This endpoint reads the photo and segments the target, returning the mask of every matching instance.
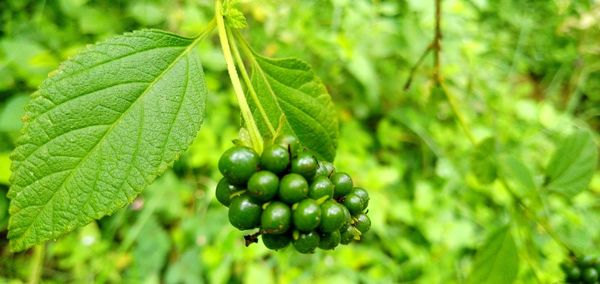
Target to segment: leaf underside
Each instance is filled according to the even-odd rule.
[[[252,84],[273,128],[277,128],[283,114],[286,120],[282,132],[296,135],[305,147],[313,151],[320,157],[330,161],[334,160],[337,146],[338,124],[335,108],[325,87],[307,64],[295,58],[273,59],[255,55],[255,60],[252,66]],[[261,133],[265,137],[269,138],[270,134],[262,117],[259,112],[254,101],[249,96],[248,101],[257,120],[257,124]]]
[[[74,58],[66,62],[43,83],[26,110],[24,127],[13,154],[11,185],[8,196],[11,200],[8,238],[13,251],[23,250],[37,243],[54,238],[113,212],[131,202],[146,186],[167,169],[190,144],[199,130],[204,116],[206,89],[202,69],[193,40],[157,30],[142,30],[115,37],[92,46]]]

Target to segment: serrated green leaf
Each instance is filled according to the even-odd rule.
[[[285,115],[285,124],[282,132],[294,134],[298,137],[304,146],[310,149],[326,160],[333,161],[337,149],[338,123],[336,113],[330,97],[325,87],[307,64],[295,58],[277,59],[272,59],[256,55],[252,68],[253,72],[251,80],[260,102],[264,108],[270,122],[274,128],[278,128],[281,116]],[[257,123],[262,135],[266,137],[271,136],[263,119],[258,119]],[[255,103],[249,96],[248,100],[256,118],[261,118]]]
[[[51,239],[113,212],[130,202],[189,146],[200,128],[204,115],[206,91],[202,67],[194,47],[197,41],[158,30],[143,30],[118,36],[92,46],[74,58],[64,63],[61,68],[43,82],[38,92],[26,108],[25,123],[18,145],[13,153],[11,187],[8,196],[11,200],[10,208],[9,237],[12,251],[19,251],[45,240]]]
[[[519,268],[519,260],[515,242],[510,230],[510,226],[504,226],[495,232],[487,239],[485,243],[478,251],[475,257],[472,271],[468,279],[467,283],[480,284],[503,284],[512,283],[516,278]]]
[[[598,151],[593,139],[592,134],[586,131],[580,130],[566,137],[559,145],[552,157],[546,170],[547,182],[547,189],[564,194],[568,196],[573,196],[585,190],[591,179],[597,166],[598,155]]]

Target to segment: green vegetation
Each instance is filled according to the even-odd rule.
[[[600,9],[599,1],[379,0],[245,1],[214,6],[216,1],[0,0],[0,282],[63,283],[441,283],[546,283],[598,281],[600,249],[600,173],[597,168],[600,122]],[[290,190],[289,202],[260,204],[285,182]],[[256,152],[219,161],[234,142]],[[272,232],[253,237],[235,228],[254,228],[264,222]],[[273,234],[297,221],[307,232]],[[315,155],[292,156],[304,145]],[[321,211],[319,225],[315,227],[315,202]],[[273,174],[257,174],[259,164]]]

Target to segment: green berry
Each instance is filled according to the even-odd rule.
[[[356,215],[361,213],[365,207],[364,200],[359,196],[355,194],[351,193],[347,195],[345,195],[343,201],[343,205],[349,210],[352,215]]]
[[[368,192],[364,189],[359,187],[355,187],[351,192],[353,194],[355,194],[359,196],[363,199],[364,203],[364,208],[362,209],[366,209],[368,206],[370,198]]]
[[[318,165],[315,176],[324,176],[328,177],[332,175],[335,171],[335,167],[334,166],[331,162],[325,161],[318,161]]]
[[[250,178],[248,182],[248,194],[256,200],[261,202],[265,202],[269,201],[277,195],[279,184],[279,180],[278,176],[269,171],[260,171],[253,174]]]
[[[295,157],[297,152],[301,149],[301,145],[300,142],[297,137],[296,137],[292,135],[286,135],[288,134],[277,137],[275,140],[275,144],[277,144],[284,147],[284,148],[288,150],[291,155],[291,157]]]
[[[218,167],[220,171],[228,180],[233,185],[245,187],[246,183],[251,176],[256,172],[259,165],[259,156],[255,151],[247,147],[240,146],[236,146],[225,151],[219,160]]]
[[[355,235],[355,231],[356,229],[352,226],[348,226],[340,230],[340,243],[344,245],[350,244],[349,243],[353,240],[354,240]]]
[[[222,204],[227,207],[229,206],[231,202],[231,198],[232,194],[233,194],[242,190],[242,189],[229,183],[226,178],[222,178],[218,183],[216,187],[215,194],[216,197],[218,201]]]
[[[325,201],[321,206],[322,215],[321,218],[321,223],[319,227],[321,232],[325,233],[329,233],[338,230],[343,226],[346,219],[344,212],[343,206],[333,200]]]
[[[365,214],[362,213],[356,216],[356,221],[355,226],[360,232],[364,234],[365,233],[369,230],[371,226],[371,222],[369,217]]]
[[[588,283],[593,283],[598,280],[599,277],[598,272],[595,268],[589,267],[583,271],[582,276],[581,278]]]
[[[313,156],[313,155],[308,152],[301,152],[296,158],[292,159],[291,164],[291,172],[299,174],[306,178],[308,180],[312,179],[315,175],[317,168],[317,160]]]
[[[260,205],[249,196],[244,194],[243,195],[237,196],[232,199],[230,204],[229,209],[228,215],[230,223],[235,227],[241,230],[246,230],[251,229],[256,227],[260,224],[261,214],[262,209]]]
[[[291,241],[290,235],[286,234],[262,234],[262,240],[264,245],[269,249],[275,250],[279,250],[284,248],[288,246]]]
[[[317,176],[312,182],[309,189],[308,196],[313,199],[317,200],[325,196],[329,196],[327,197],[332,199],[334,187],[332,182],[330,181],[328,177],[324,176]]]
[[[272,201],[274,202],[269,203],[262,213],[261,218],[261,228],[265,233],[270,234],[281,234],[286,232],[290,228],[291,224],[291,211],[289,206],[281,202],[277,201]]]
[[[300,233],[298,237],[298,238],[293,241],[293,244],[297,251],[301,253],[312,253],[316,249],[319,244],[320,238],[318,234],[316,232],[312,231],[313,232],[304,233]]]
[[[292,204],[300,201],[306,198],[308,193],[308,185],[306,179],[298,174],[293,173],[286,175],[281,179],[279,187],[279,196],[281,200],[289,204]]]
[[[337,198],[344,196],[351,192],[353,187],[353,183],[351,178],[348,174],[341,172],[337,172],[339,173],[336,173],[331,176],[331,180],[334,185],[334,197]]]
[[[293,221],[296,228],[301,231],[311,231],[315,229],[319,226],[321,218],[321,209],[319,205],[314,200],[310,199],[305,199],[298,203],[296,207],[293,211]]]
[[[575,267],[571,267],[568,271],[566,271],[567,280],[574,281],[576,281],[580,279],[581,275],[581,271],[577,266],[573,266]]]
[[[593,256],[589,255],[586,255],[579,258],[575,261],[580,268],[591,267],[595,265],[596,260]]]
[[[341,237],[340,231],[333,231],[335,232],[321,234],[320,238],[319,247],[320,248],[324,250],[331,250],[335,248],[340,243]]]
[[[280,174],[286,170],[289,165],[290,161],[290,157],[289,153],[287,149],[280,145],[275,144],[266,148],[263,152],[261,156],[261,164],[262,168],[272,172],[276,174]]]

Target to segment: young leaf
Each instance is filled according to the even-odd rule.
[[[501,284],[512,283],[517,276],[519,264],[519,260],[514,240],[510,230],[510,226],[504,226],[490,236],[482,247],[478,251],[475,257],[472,272],[469,277],[467,283],[474,283]]]
[[[564,139],[552,157],[546,170],[547,179],[547,189],[564,194],[568,196],[573,196],[579,193],[585,189],[589,183],[595,171],[598,157],[598,151],[591,134],[586,131],[577,131]]]
[[[187,148],[200,128],[204,115],[206,91],[202,68],[194,47],[198,40],[185,38],[159,30],[142,30],[115,37],[92,46],[74,58],[66,62],[43,83],[26,109],[24,130],[13,153],[11,185],[8,196],[11,200],[8,238],[13,251],[23,250],[37,243],[53,238],[115,211],[130,202]]]
[[[273,128],[278,128],[281,116],[284,115],[286,121],[282,132],[295,134],[305,146],[323,158],[333,162],[337,147],[338,125],[336,113],[330,97],[325,87],[307,64],[295,58],[271,59],[255,54],[252,69],[252,84]],[[269,137],[269,133],[265,123],[262,119],[257,119],[257,123],[262,135]],[[249,98],[248,100],[256,118],[262,118],[253,99]]]

